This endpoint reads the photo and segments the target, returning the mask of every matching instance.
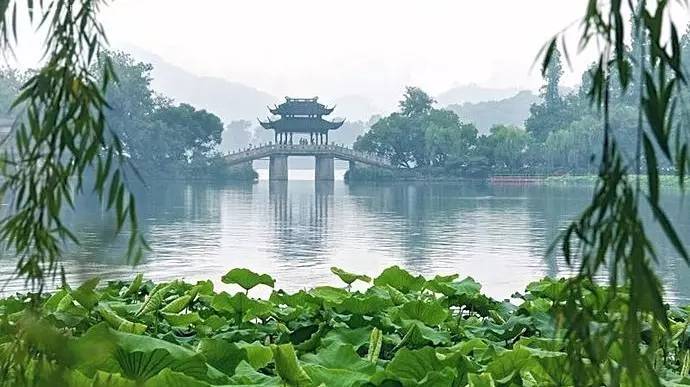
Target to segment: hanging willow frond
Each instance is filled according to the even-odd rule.
[[[41,291],[46,278],[56,274],[65,241],[79,241],[62,219],[66,207],[73,209],[75,197],[83,192],[85,182],[93,180],[92,188],[108,209],[114,209],[118,233],[128,223],[130,234],[128,256],[138,262],[147,246],[138,229],[134,196],[127,190],[125,161],[120,140],[106,127],[105,112],[109,108],[104,96],[107,88],[116,77],[110,62],[98,67],[103,74],[93,74],[94,64],[107,44],[105,32],[98,20],[99,9],[104,2],[100,0],[70,0],[38,1],[26,0],[29,20],[46,34],[43,65],[23,86],[12,108],[21,113],[12,131],[14,147],[6,152],[0,168],[3,180],[0,187],[4,200],[10,201],[9,212],[0,222],[0,243],[18,255],[17,273],[31,283],[36,290]],[[0,46],[9,51],[17,40],[18,6],[19,0],[0,0]],[[96,175],[93,179],[85,179],[92,172]]]
[[[659,179],[662,158],[675,166],[681,186],[686,177],[688,154],[687,136],[680,133],[687,123],[677,119],[676,107],[687,84],[681,61],[680,39],[670,13],[671,3],[667,0],[659,0],[649,4],[644,0],[613,0],[606,2],[589,0],[581,25],[579,50],[596,45],[599,55],[591,72],[592,80],[588,94],[591,102],[603,111],[603,127],[604,137],[599,175],[592,202],[579,217],[568,226],[562,237],[562,251],[569,265],[578,264],[579,272],[564,295],[563,313],[566,318],[569,356],[576,380],[585,383],[613,385],[660,385],[655,367],[654,357],[669,329],[662,287],[654,271],[657,259],[653,243],[647,238],[641,216],[641,202],[649,206],[661,228],[677,252],[686,262],[690,262],[687,250],[660,204],[662,194]],[[622,157],[615,136],[611,133],[609,115],[610,91],[614,82],[625,92],[630,90],[634,75],[631,63],[638,63],[640,71],[635,93],[639,93],[638,154],[632,165]],[[585,285],[604,272],[608,273],[610,287],[607,294],[593,296]],[[640,58],[632,58],[624,40],[634,26],[636,37],[644,40],[649,52],[641,49]],[[558,36],[545,46],[543,64],[548,67],[552,51],[557,48]],[[617,312],[619,319],[602,321],[595,311],[604,309]],[[642,162],[647,175],[648,187],[641,188],[639,173],[631,176],[630,171],[642,171]],[[652,339],[643,341],[641,332],[644,326],[650,326]],[[597,373],[586,372],[585,364],[596,364]],[[624,21],[624,15],[633,15],[633,26]],[[610,360],[611,353],[620,353],[615,362]],[[598,301],[588,304],[581,300],[594,298]]]

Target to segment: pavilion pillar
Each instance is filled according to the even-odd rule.
[[[269,180],[280,181],[284,180],[288,180],[288,155],[274,155],[270,156],[269,165]]]
[[[329,136],[328,132],[326,132],[325,137],[325,144],[328,144],[329,142]]]
[[[289,142],[291,146],[293,143],[293,134],[294,133],[290,132],[289,137]]]
[[[334,181],[334,157],[329,155],[318,155],[315,159],[315,180],[320,181]]]

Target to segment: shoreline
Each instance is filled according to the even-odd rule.
[[[491,184],[539,185],[556,186],[594,186],[599,176],[593,174],[587,175],[572,175],[550,176],[526,175],[515,174],[511,175],[495,175],[483,177],[436,176],[417,174],[413,176],[393,176],[384,179],[355,177],[354,179],[346,175],[345,181],[349,183],[380,182],[483,182]],[[659,175],[660,186],[669,188],[673,187],[678,188],[679,178],[674,175]],[[640,175],[641,183],[646,186],[647,175]],[[690,176],[684,181],[690,186]],[[630,175],[631,178],[635,178],[635,175]]]

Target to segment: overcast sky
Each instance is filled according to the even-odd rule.
[[[530,69],[536,54],[549,37],[575,20],[584,12],[585,0],[433,0],[429,1],[385,0],[254,0],[248,1],[115,0],[102,15],[110,38],[114,46],[135,46],[152,52],[172,63],[198,74],[217,76],[251,85],[278,95],[355,94],[374,95],[400,89],[405,85],[418,85],[436,94],[458,84],[476,83],[485,86],[539,88],[539,73]],[[571,84],[579,80],[579,75],[565,77],[565,82]]]
[[[489,87],[538,89],[541,83],[539,72],[530,68],[539,49],[553,34],[577,20],[583,14],[586,0],[328,0],[245,0],[241,1],[205,0],[115,0],[102,12],[110,40],[114,47],[139,47],[196,74],[220,77],[252,86],[276,95],[363,95],[378,99],[399,95],[404,85],[417,85],[436,95],[456,85],[474,83]],[[579,82],[580,74],[592,57],[585,54],[574,60],[574,73],[566,74],[563,82],[568,86]]]

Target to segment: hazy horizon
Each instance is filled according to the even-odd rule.
[[[243,84],[281,98],[285,95],[307,96],[318,95],[327,100],[354,96],[367,98],[379,108],[385,110],[395,106],[406,85],[419,86],[435,96],[455,86],[473,84],[488,88],[537,90],[542,82],[538,69],[533,68],[534,60],[542,45],[555,33],[574,22],[584,9],[585,0],[539,0],[518,3],[505,0],[490,0],[479,3],[462,1],[438,0],[433,7],[414,1],[336,1],[325,4],[314,0],[241,2],[205,1],[203,6],[193,6],[178,0],[117,0],[103,8],[102,17],[113,49],[128,49],[135,47],[158,56],[167,62],[197,76],[214,77]],[[19,65],[30,66],[38,60],[40,39],[34,37],[16,50]],[[579,82],[581,73],[589,62],[587,54],[573,59],[573,72],[567,70],[562,85],[573,86]]]
[[[436,96],[455,86],[473,84],[491,88],[538,90],[542,81],[538,70],[532,68],[537,53],[550,36],[572,23],[583,12],[586,2],[581,0],[540,0],[517,4],[506,0],[492,0],[479,3],[447,0],[437,1],[433,7],[413,1],[338,1],[325,4],[314,0],[242,2],[205,1],[206,6],[191,7],[181,1],[157,0],[146,1],[118,0],[103,11],[103,19],[114,47],[137,47],[159,56],[167,62],[197,75],[216,77],[248,85],[281,98],[285,95],[306,96],[319,95],[328,100],[349,96],[364,96],[379,108],[388,109],[396,104],[405,86],[414,84]],[[575,74],[564,75],[564,85],[575,85],[588,62],[584,57],[574,61]],[[158,14],[155,30],[151,30],[150,16]]]
[[[507,98],[522,90],[538,91],[543,82],[535,58],[548,39],[566,27],[572,27],[567,35],[572,67],[564,66],[563,87],[575,87],[594,56],[589,53],[575,53],[579,34],[576,22],[584,12],[586,0],[535,0],[528,2],[489,0],[479,2],[437,0],[432,6],[411,0],[366,2],[362,0],[322,2],[314,0],[238,2],[207,0],[196,6],[177,0],[117,0],[104,7],[101,17],[113,49],[131,52],[137,60],[155,59],[170,71],[154,72],[154,89],[183,102],[190,102],[219,114],[225,119],[254,118],[265,114],[265,101],[279,101],[285,96],[305,97],[320,96],[327,104],[338,104],[338,111],[346,116],[365,120],[369,114],[387,113],[395,109],[405,86],[418,86],[436,97],[456,87],[470,85],[499,90],[483,100]],[[32,35],[30,26],[24,23],[19,27],[23,38],[13,63],[22,67],[36,66],[40,57],[41,36]],[[209,82],[199,85],[197,81],[211,78],[227,81],[222,87],[238,85],[231,93],[219,94]],[[232,105],[230,97],[239,110],[242,104],[253,106],[248,113],[239,115],[223,105]],[[441,106],[464,101],[438,98]],[[188,74],[186,83],[177,79]]]

